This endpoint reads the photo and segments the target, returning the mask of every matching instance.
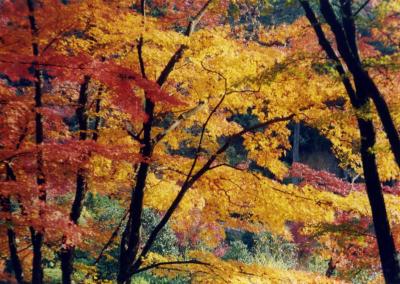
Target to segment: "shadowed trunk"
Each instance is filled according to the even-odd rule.
[[[333,260],[332,258],[331,258],[328,263],[328,267],[326,271],[325,276],[329,278],[332,277],[334,272],[335,272],[336,268],[336,264]]]
[[[90,80],[90,76],[85,76],[83,82],[80,87],[78,102],[78,107],[76,111],[79,127],[79,140],[83,141],[87,139],[88,121],[87,122],[86,108],[88,100],[88,88]],[[84,199],[87,191],[86,176],[86,172],[84,169],[80,168],[77,173],[76,182],[76,189],[75,196],[70,213],[70,220],[75,224],[77,224],[82,211]],[[72,283],[73,265],[75,246],[66,244],[66,237],[63,235],[63,244],[60,253],[62,276],[62,284],[68,284]],[[97,110],[97,103],[96,108]]]
[[[390,111],[386,102],[375,83],[363,66],[359,57],[356,39],[356,30],[353,13],[352,12],[352,0],[340,0],[341,5],[342,23],[339,22],[331,5],[329,0],[320,0],[320,8],[321,12],[331,29],[335,37],[339,53],[342,57],[354,79],[357,90],[361,96],[370,97],[374,104],[383,126],[388,139],[391,146],[391,150],[399,167],[400,167],[400,139],[399,134],[390,113]]]
[[[146,161],[140,163],[136,179],[136,184],[132,190],[131,201],[129,209],[129,217],[124,231],[121,238],[120,249],[118,279],[118,283],[129,283],[132,275],[132,269],[137,269],[138,267],[133,267],[139,250],[140,242],[140,232],[142,224],[142,216],[144,193],[149,167],[149,160],[152,155],[154,143],[151,136],[155,104],[146,94],[145,107],[145,112],[147,116],[147,120],[143,124],[143,138],[140,142],[144,145],[139,152]],[[157,84],[162,87],[175,67],[182,57],[188,46],[182,44],[171,57],[160,74],[157,80]],[[194,31],[198,23],[204,15],[207,9],[213,0],[208,0],[202,7],[193,19],[189,23],[185,32],[185,36],[190,36]],[[145,64],[142,56],[143,40],[143,36],[139,40],[137,47],[141,73],[143,78],[147,78],[145,71]],[[145,8],[146,0],[141,0],[141,10],[144,22],[145,16]]]
[[[43,131],[43,116],[37,109],[42,107],[42,98],[43,94],[42,89],[42,81],[41,74],[36,61],[31,63],[33,64],[35,80],[34,85],[35,94],[34,98],[35,104],[35,139],[36,145],[40,146],[43,142],[44,138]],[[44,234],[44,230],[42,227],[38,232],[32,227],[30,227],[31,237],[33,248],[32,277],[32,283],[39,284],[43,283],[42,253],[41,250],[43,244]],[[39,56],[39,49],[38,40],[39,30],[37,26],[36,19],[34,14],[35,10],[35,0],[27,0],[27,4],[29,13],[29,21],[32,38],[32,53],[35,58]],[[43,153],[40,149],[37,154],[37,165],[36,176],[38,188],[39,200],[43,202],[46,202],[45,179],[43,169]]]
[[[300,123],[296,123],[294,126],[293,137],[292,156],[292,163],[299,162],[300,158],[299,152],[300,140]],[[293,177],[292,179],[292,183],[297,184],[299,183],[299,178]]]
[[[313,11],[308,2],[300,0],[306,15],[314,30],[317,36],[319,43],[329,58],[335,65],[337,71],[341,77],[342,82],[347,92],[354,109],[359,110],[367,107],[366,112],[372,111],[368,106],[369,98],[372,98],[376,106],[379,115],[383,124],[397,162],[400,166],[400,150],[397,131],[391,118],[386,103],[380,94],[379,91],[367,72],[362,69],[359,58],[356,44],[354,19],[351,9],[351,5],[352,1],[346,0],[341,0],[341,10],[343,14],[342,24],[338,21],[329,0],[320,0],[320,6],[321,12],[335,36],[337,45],[339,52],[353,76],[355,88],[354,89],[348,76],[342,64],[324,33]],[[400,283],[400,268],[398,263],[396,250],[389,223],[380,179],[378,172],[375,154],[370,150],[374,147],[376,138],[375,129],[372,121],[361,117],[357,118],[361,141],[361,146],[360,150],[367,193],[371,209],[372,215],[379,251],[383,273],[386,283]],[[377,107],[376,102],[380,102]]]
[[[132,192],[131,202],[129,210],[129,216],[127,224],[122,236],[121,241],[119,266],[118,283],[124,283],[130,280],[129,271],[133,262],[136,258],[139,249],[140,239],[141,219],[143,207],[144,192],[149,166],[149,162],[142,162],[139,166],[139,168],[136,179],[136,184]],[[151,130],[154,114],[154,104],[150,99],[146,99],[145,111],[148,116],[148,118],[143,127],[143,142],[144,146],[139,153],[146,159],[150,158],[152,153]]]
[[[377,239],[380,257],[384,276],[386,283],[400,283],[400,271],[396,250],[389,223],[381,184],[377,168],[376,159],[375,155],[371,150],[375,144],[375,133],[372,121],[368,120],[358,119],[358,121],[361,137],[361,150],[360,148],[367,193],[371,209],[375,233]]]
[[[16,238],[16,234],[12,226],[10,218],[6,221],[9,223],[7,230],[8,244],[10,256],[11,261],[15,277],[18,283],[25,283],[23,277],[23,271],[21,262],[18,253]],[[0,198],[2,207],[5,212],[9,212],[11,215],[11,202],[8,197]],[[11,181],[16,181],[16,177],[12,168],[7,162],[6,165],[6,180]]]

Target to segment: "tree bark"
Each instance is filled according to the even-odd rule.
[[[136,176],[136,184],[132,190],[131,201],[129,209],[129,217],[124,232],[123,232],[120,245],[119,270],[117,279],[118,283],[129,283],[132,275],[132,266],[136,260],[140,244],[140,232],[142,224],[142,216],[144,193],[149,167],[149,160],[152,155],[154,144],[151,136],[155,104],[146,94],[145,107],[145,112],[147,116],[147,120],[143,124],[143,137],[142,141],[143,146],[140,152],[145,161],[140,163],[138,173]],[[187,47],[186,45],[181,45],[172,56],[160,74],[157,80],[157,84],[161,87],[166,81],[176,65],[182,57]],[[194,31],[198,23],[204,15],[207,9],[214,0],[208,0],[199,11],[195,17],[190,22],[184,34],[189,37]],[[146,78],[145,67],[142,56],[143,40],[141,36],[137,47],[141,73],[143,78]],[[143,18],[145,17],[145,0],[141,0],[141,7]]]
[[[90,80],[90,76],[85,76],[83,82],[80,87],[78,102],[78,107],[76,111],[79,127],[79,140],[83,141],[87,139],[88,122],[86,112],[86,107],[88,100],[88,88]],[[76,182],[76,189],[75,196],[70,213],[70,220],[75,224],[77,224],[82,211],[84,199],[87,191],[86,176],[86,169],[80,168],[77,173]],[[60,255],[62,275],[62,284],[68,284],[72,283],[73,265],[75,246],[66,245],[66,237],[63,235],[63,246],[60,251]]]
[[[14,273],[16,279],[19,284],[24,283],[23,271],[21,262],[18,253],[16,238],[16,234],[13,228],[11,223],[11,219],[7,219],[8,225],[7,231],[8,243],[10,258],[12,265]],[[0,197],[1,204],[5,212],[11,213],[11,202],[9,197]],[[16,181],[16,177],[12,168],[10,164],[6,163],[6,180],[11,181]]]
[[[328,267],[326,271],[325,276],[329,278],[333,276],[333,274],[336,269],[336,264],[333,260],[331,257],[328,263]]]
[[[43,117],[38,108],[42,108],[42,78],[36,62],[35,60],[33,64],[35,80],[34,85],[35,94],[34,98],[35,104],[35,139],[36,145],[40,146],[43,142],[44,138],[43,129]],[[39,284],[43,283],[42,255],[41,250],[43,244],[44,234],[44,230],[42,227],[38,232],[32,227],[30,227],[31,236],[33,248],[32,277],[32,282]],[[29,20],[32,39],[32,53],[35,58],[39,56],[39,49],[38,40],[39,30],[37,26],[36,19],[34,14],[35,10],[35,0],[27,0],[27,4],[29,13]],[[36,177],[39,194],[39,201],[46,202],[45,178],[43,170],[43,153],[40,149],[37,154],[37,168]]]
[[[383,273],[386,283],[400,283],[400,270],[396,250],[389,223],[381,184],[377,168],[376,159],[375,155],[372,150],[375,144],[375,133],[372,121],[358,118],[358,121],[361,138],[361,150],[360,148],[367,193],[371,209],[374,227],[377,240]]]
[[[353,76],[355,84],[360,95],[371,98],[375,106],[383,126],[388,139],[391,146],[391,150],[395,158],[396,163],[400,168],[400,137],[390,113],[389,107],[386,102],[375,83],[368,73],[363,67],[359,58],[356,40],[356,30],[351,6],[352,4],[352,0],[341,0],[341,10],[343,17],[343,25],[339,22],[331,5],[329,0],[320,0],[320,8],[321,12],[331,29],[335,37],[339,53],[342,57],[346,65]]]
[[[147,121],[143,124],[143,142],[144,146],[141,150],[140,153],[146,161],[140,163],[138,173],[136,177],[136,184],[132,192],[128,221],[125,229],[122,235],[120,249],[118,283],[125,283],[129,281],[131,277],[129,271],[138,253],[140,242],[141,219],[143,207],[144,192],[149,168],[149,159],[151,158],[152,152],[151,131],[154,115],[154,104],[150,99],[146,99],[145,104],[145,112],[148,117]]]
[[[12,228],[8,228],[7,230],[8,242],[10,257],[14,273],[16,279],[19,284],[24,283],[22,264],[18,255],[17,245],[16,240],[16,236],[15,232]]]
[[[300,136],[300,124],[299,122],[294,125],[293,137],[292,156],[292,163],[299,162],[300,158],[299,154]],[[299,178],[293,177],[292,179],[292,183],[296,184],[299,183]]]
[[[380,93],[373,81],[369,76],[367,72],[363,70],[359,60],[356,42],[354,20],[351,11],[351,1],[346,0],[341,0],[341,7],[343,15],[343,25],[338,21],[329,0],[320,0],[320,9],[322,14],[334,33],[339,52],[353,76],[355,89],[353,87],[349,78],[344,70],[342,64],[325,35],[315,15],[308,2],[300,0],[307,17],[313,27],[321,46],[326,53],[329,59],[333,61],[344,85],[354,109],[358,110],[362,108],[367,107],[366,111],[370,111],[368,104],[370,97],[374,102],[383,124],[397,162],[400,166],[400,151],[398,135],[386,103]],[[389,223],[381,184],[377,168],[376,158],[373,149],[376,138],[375,129],[372,121],[358,116],[357,121],[361,139],[361,146],[360,150],[367,193],[371,209],[383,272],[386,283],[400,283],[400,268],[398,263],[396,250]]]

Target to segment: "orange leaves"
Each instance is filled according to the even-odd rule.
[[[34,68],[38,69],[60,84],[65,81],[81,82],[84,76],[88,76],[104,84],[114,92],[113,102],[124,111],[132,116],[133,121],[139,121],[145,119],[145,115],[141,109],[142,105],[142,101],[135,92],[135,89],[140,89],[154,102],[164,103],[175,106],[183,104],[182,102],[164,91],[158,86],[156,82],[143,78],[138,74],[129,69],[110,61],[103,62],[94,59],[87,55],[69,56],[58,54],[53,54],[36,57],[28,55],[24,56],[13,54],[0,54],[0,67],[5,75],[7,75],[11,81],[18,81],[19,79],[36,80],[33,72]]]
[[[146,8],[151,11],[162,11],[162,16],[161,21],[167,26],[177,26],[186,27],[190,19],[194,18],[201,9],[209,0],[203,0],[199,1],[195,0],[184,1],[178,0],[169,1],[165,0],[157,0],[155,1],[151,1]],[[229,1],[225,0],[211,0],[211,4],[209,9],[206,14],[202,20],[202,24],[209,26],[213,26],[219,24],[226,14],[228,9]],[[136,6],[139,10],[140,5],[140,1],[136,1]]]

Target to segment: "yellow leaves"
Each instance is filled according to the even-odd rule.
[[[117,187],[119,189],[124,188],[126,189],[130,187],[131,183],[130,179],[131,179],[133,171],[132,165],[127,162],[121,162],[113,161],[104,157],[96,155],[92,157],[90,165],[91,173],[92,173],[89,177],[89,187],[91,191],[95,193],[98,192],[103,194],[107,194],[114,193]]]
[[[85,284],[111,284],[112,282],[111,280],[107,280],[99,279],[98,274],[97,268],[94,266],[87,265],[81,262],[76,262],[74,265],[74,269],[76,269],[83,276],[82,279],[78,279],[80,280]]]
[[[244,170],[221,166],[212,170],[200,179],[186,195],[172,219],[172,227],[178,231],[199,221],[196,226],[200,228],[200,224],[212,224],[215,233],[227,226],[233,228],[239,228],[251,231],[259,231],[262,227],[276,234],[287,236],[286,221],[302,222],[307,226],[315,226],[321,223],[330,223],[334,221],[336,211],[351,211],[363,216],[370,215],[368,199],[364,192],[352,192],[346,198],[332,193],[318,190],[309,186],[301,188],[291,185],[285,185],[262,176],[249,173]],[[145,204],[160,211],[166,210],[180,189],[180,183],[175,181],[185,179],[179,172],[184,164],[180,160],[176,165],[164,166],[169,167],[171,171],[165,169],[163,173],[149,175],[149,184],[146,190]],[[386,199],[390,214],[390,219],[394,222],[400,221],[400,214],[396,214],[399,201],[391,195],[386,195]],[[213,248],[223,232],[216,233],[214,237],[205,230],[200,232],[201,239]]]
[[[202,251],[192,251],[189,255],[191,261],[196,263],[169,265],[163,265],[161,269],[154,269],[155,274],[173,278],[178,274],[190,276],[191,283],[232,283],[237,284],[241,283],[245,284],[250,283],[270,284],[277,283],[313,283],[317,284],[324,283],[346,283],[337,280],[324,277],[314,273],[292,270],[279,269],[275,267],[271,267],[254,264],[246,264],[236,261],[224,261],[218,258],[214,255],[210,253]]]
[[[207,127],[207,134],[211,136],[212,137],[216,137],[227,136],[232,135],[242,130],[242,127],[236,123],[231,121],[227,121],[226,116],[226,114],[221,112],[217,112],[212,118],[212,122],[211,127]]]
[[[148,184],[146,188],[146,193],[144,202],[148,207],[154,208],[158,210],[163,211],[167,210],[170,205],[178,192],[180,187],[172,181],[167,180],[164,178],[161,179],[156,177],[155,173],[150,173],[148,177]]]
[[[157,253],[151,252],[150,251],[144,259],[143,258],[142,266],[147,266],[156,263],[171,261],[175,260],[175,258],[174,257],[161,255]]]
[[[288,140],[290,133],[289,129],[286,126],[287,122],[273,124],[262,132],[257,132],[253,134],[248,133],[244,137],[244,145],[249,152],[247,157],[257,162],[258,165],[266,168],[274,174],[278,178],[282,180],[287,171],[287,167],[279,160],[285,153],[285,150],[289,149],[290,147]]]

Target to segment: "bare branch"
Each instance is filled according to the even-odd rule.
[[[194,31],[197,25],[200,21],[204,15],[207,9],[213,1],[214,0],[208,0],[199,11],[194,18],[190,21],[186,31],[185,34],[186,36],[190,36]]]
[[[353,17],[357,16],[367,5],[370,1],[371,0],[368,0],[366,1],[358,8],[356,12],[354,12]]]
[[[138,53],[139,62],[141,73],[143,78],[147,79],[146,73],[145,70],[145,65],[143,57],[143,52],[142,52],[144,41],[143,36],[141,35],[138,41],[137,49]]]

